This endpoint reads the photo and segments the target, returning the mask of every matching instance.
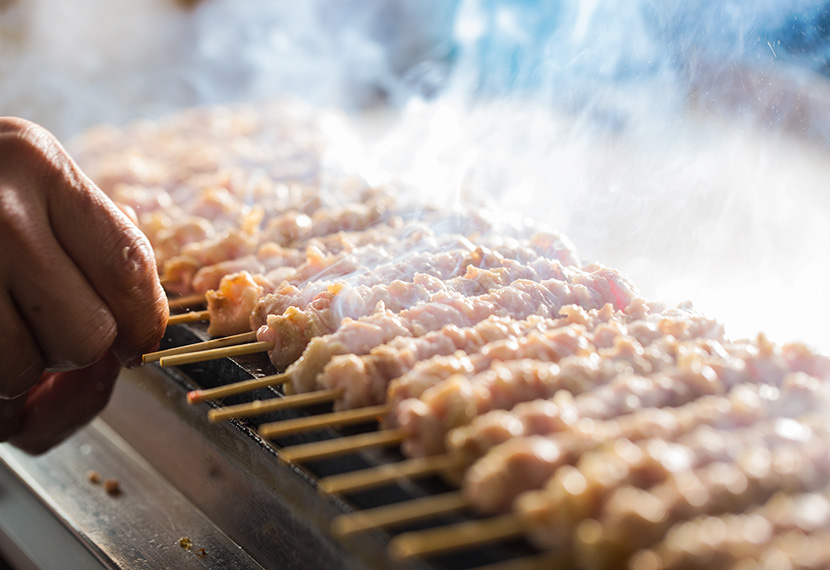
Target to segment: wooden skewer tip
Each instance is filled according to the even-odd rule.
[[[207,415],[209,423],[214,424],[220,423],[226,419],[228,419],[219,414],[223,410],[219,409],[211,409]]]

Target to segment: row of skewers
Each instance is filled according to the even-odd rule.
[[[394,190],[323,173],[324,144],[311,115],[273,116],[280,127],[269,132],[250,109],[239,112],[202,111],[164,123],[142,124],[121,133],[103,132],[88,145],[106,187],[147,233],[154,245],[173,307],[199,309],[171,317],[171,324],[207,319],[212,340],[145,356],[172,367],[212,358],[265,352],[280,373],[188,394],[190,403],[227,398],[266,386],[282,386],[287,396],[212,409],[209,421],[251,417],[283,409],[330,403],[333,412],[260,425],[259,434],[270,439],[330,427],[377,422],[380,429],[354,436],[278,449],[282,459],[300,464],[377,447],[399,446],[408,459],[369,470],[326,477],[318,483],[323,491],[344,496],[406,477],[442,476],[459,491],[342,516],[332,530],[342,536],[465,510],[484,517],[455,526],[398,535],[389,544],[394,555],[404,559],[523,535],[542,551],[524,566],[651,569],[775,567],[818,568],[830,565],[830,550],[823,539],[829,530],[827,388],[830,360],[799,344],[777,346],[761,335],[755,340],[728,340],[721,324],[685,306],[671,308],[643,298],[621,274],[599,265],[583,265],[563,237],[531,227],[514,229],[507,238],[498,218],[475,212],[448,212],[405,204]],[[134,146],[138,164],[107,164],[108,150]],[[271,146],[276,132],[297,144]],[[208,137],[181,137],[181,133],[207,132]]]
[[[320,482],[326,492],[346,494],[408,477],[438,474],[460,486],[461,492],[345,517],[334,524],[342,535],[465,509],[500,516],[454,530],[396,537],[391,546],[399,556],[420,555],[526,533],[537,546],[559,553],[572,548],[574,559],[585,568],[614,568],[626,560],[636,569],[660,556],[672,528],[698,514],[712,516],[769,501],[783,502],[781,493],[813,493],[823,488],[822,471],[809,480],[787,479],[773,459],[798,452],[800,462],[821,464],[822,421],[828,361],[800,345],[777,347],[761,336],[755,341],[728,342],[720,324],[683,307],[670,309],[639,297],[615,272],[595,266],[590,272],[541,258],[511,268],[547,267],[537,280],[501,280],[470,264],[462,277],[449,277],[437,298],[419,278],[358,289],[330,288],[305,308],[289,304],[282,315],[270,315],[257,335],[256,350],[269,349],[274,363],[290,362],[285,373],[188,395],[193,403],[283,382],[299,395],[211,410],[212,421],[331,401],[336,412],[259,426],[260,434],[271,439],[306,430],[383,419],[381,431],[280,450],[288,461],[309,461],[378,446],[399,445],[411,460],[370,471],[334,476]],[[419,301],[396,311],[354,301],[399,291],[397,303],[418,285]],[[773,456],[752,481],[741,456],[747,448]],[[639,510],[655,487],[661,491],[650,503],[664,505],[651,529],[644,529]],[[219,355],[190,347],[195,353],[156,356],[167,366]],[[332,318],[331,303],[340,294],[352,295],[350,318]],[[683,504],[687,484],[697,476],[700,505]],[[729,488],[716,493],[719,477],[734,477],[741,497],[731,497]],[[535,305],[510,301],[512,294],[539,292]],[[808,434],[814,448],[781,432],[791,428]],[[442,326],[426,324],[423,314],[454,318]],[[498,307],[495,313],[475,312],[478,306]],[[497,250],[479,251],[498,260]],[[390,336],[384,334],[384,324],[393,322]],[[462,305],[467,311],[439,312]],[[620,531],[637,528],[632,537]],[[368,326],[372,337],[360,336]]]

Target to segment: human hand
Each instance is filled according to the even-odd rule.
[[[164,332],[168,311],[164,292],[159,282],[151,245],[130,220],[84,175],[50,133],[39,127],[20,119],[0,118],[0,323],[0,399],[0,441],[10,440],[30,452],[40,452],[89,419],[106,404],[119,364],[134,364],[142,353],[154,349]]]

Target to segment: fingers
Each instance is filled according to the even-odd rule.
[[[19,314],[36,341],[47,369],[62,370],[83,367],[99,360],[114,341],[116,334],[116,323],[107,306],[54,239],[51,233],[41,228],[48,227],[48,222],[38,219],[38,213],[34,211],[7,217],[0,228],[0,241],[12,246],[0,257],[0,265],[3,269],[6,288]],[[28,208],[36,211],[35,206],[21,205],[21,209]]]
[[[117,324],[117,336],[113,348],[122,362],[129,363],[148,351],[162,338],[168,315],[168,307],[165,294],[160,284],[152,247],[146,238],[122,211],[118,208],[73,165],[74,188],[68,191],[49,193],[50,221],[55,234],[70,256],[109,308]]]
[[[15,276],[15,299],[25,320],[33,329],[46,361],[62,368],[94,362],[110,344],[123,363],[131,362],[153,347],[162,337],[168,313],[166,299],[158,279],[152,249],[146,239],[127,217],[90,181],[84,176],[51,135],[32,124],[17,120],[0,119],[0,173],[14,170],[16,187],[25,189],[16,195],[4,190],[0,179],[0,213],[17,212],[12,231],[26,237],[27,254],[39,253],[39,269],[50,268],[55,280],[38,280],[33,270],[26,276]],[[52,314],[61,303],[75,305]],[[74,337],[65,333],[69,329],[76,331]],[[42,228],[40,234],[32,228]]]
[[[82,237],[78,227],[60,222],[52,222],[68,251],[110,310],[117,324],[117,335],[112,349],[123,363],[130,364],[158,344],[164,333],[168,316],[167,298],[159,281],[152,249],[148,241],[121,212],[113,208],[108,210],[112,217],[100,216],[98,225],[91,229],[89,235]],[[84,198],[79,198],[78,210],[83,213],[87,210],[80,205]]]
[[[38,382],[44,369],[44,363],[39,350],[27,327],[10,298],[0,293],[0,351],[0,399],[13,398],[22,394]],[[0,400],[0,416],[5,412],[7,402]],[[4,431],[0,426],[0,435]],[[1,416],[0,425],[4,421]]]
[[[40,454],[62,441],[97,415],[107,404],[120,368],[117,358],[111,353],[107,353],[103,359],[91,366],[84,369],[45,375],[42,381],[34,387],[25,399],[25,406],[22,411],[22,416],[17,422],[17,432],[8,440],[15,446],[31,454]],[[4,409],[0,405],[0,418]]]
[[[15,306],[3,308],[9,314],[14,309],[30,331],[46,367],[63,369],[86,366],[100,359],[115,338],[115,322],[103,302],[56,240],[47,218],[46,205],[40,193],[42,168],[24,164],[28,154],[21,152],[19,143],[5,135],[0,135],[0,154],[3,158],[0,181],[0,243],[4,244],[0,257],[0,281]],[[19,178],[21,168],[32,170],[31,178]],[[23,163],[12,169],[7,163],[18,159]],[[38,379],[42,369],[35,374]]]
[[[0,323],[0,399],[0,441],[6,440],[31,453],[39,453],[56,444],[97,414],[107,403],[119,368],[118,358],[128,363],[154,347],[163,335],[168,313],[166,299],[158,279],[152,249],[139,230],[77,167],[50,133],[26,121],[0,118]],[[83,369],[42,375],[44,370],[61,370],[75,368]]]

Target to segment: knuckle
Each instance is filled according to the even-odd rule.
[[[138,342],[155,342],[161,338],[166,323],[167,307],[163,290],[159,282],[154,254],[149,242],[138,230],[124,232],[116,241],[114,277],[112,284],[116,289],[118,298],[113,301],[122,303],[118,310],[113,306],[114,312],[119,315],[119,328],[134,331],[128,335]]]
[[[135,292],[144,292],[153,284],[153,280],[157,280],[157,270],[152,249],[148,241],[138,230],[129,229],[119,233],[114,240],[114,268],[116,283],[126,295]]]
[[[54,189],[61,188],[82,187],[85,181],[82,174],[54,135],[42,126],[22,119],[0,117],[0,167],[5,177],[20,188],[25,188],[34,193],[44,195],[55,194]]]

